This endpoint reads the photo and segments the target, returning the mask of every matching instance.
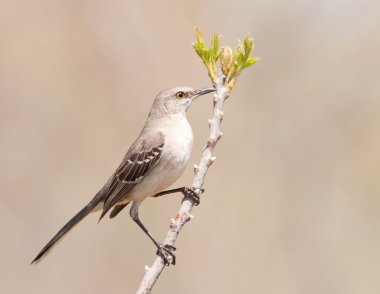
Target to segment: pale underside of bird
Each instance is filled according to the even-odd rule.
[[[163,260],[166,265],[175,264],[175,257],[172,251],[176,249],[172,246],[163,245],[156,241],[139,219],[138,210],[141,203],[148,197],[156,197],[175,192],[180,192],[186,197],[190,198],[195,204],[199,204],[199,197],[192,188],[185,187],[164,191],[177,180],[184,170],[190,157],[193,143],[193,135],[191,127],[186,118],[186,113],[189,107],[196,97],[215,91],[215,88],[202,88],[198,89],[187,87],[175,87],[160,92],[155,98],[145,125],[137,139],[131,146],[118,167],[106,183],[86,206],[61,228],[39,253],[31,263],[37,263],[77,224],[90,213],[101,210],[99,221],[111,210],[110,218],[114,217],[131,202],[130,216],[150,238],[157,248],[157,253]]]

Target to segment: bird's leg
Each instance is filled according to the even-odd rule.
[[[200,203],[200,199],[199,195],[195,192],[194,188],[184,187],[179,187],[181,188],[177,188],[160,192],[152,196],[155,197],[159,197],[168,194],[176,193],[177,192],[181,192],[186,200],[186,198],[193,200],[195,206],[199,205]],[[201,189],[201,193],[203,193],[205,189]]]
[[[156,254],[162,258],[166,266],[168,266],[171,264],[175,265],[176,261],[176,257],[172,251],[175,251],[176,249],[174,246],[166,244],[162,244],[156,241],[139,219],[138,212],[138,208],[140,204],[141,203],[133,203],[133,204],[130,210],[130,216],[144,232],[153,242],[157,248],[157,250]]]

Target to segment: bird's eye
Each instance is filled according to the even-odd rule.
[[[185,97],[185,93],[181,91],[180,91],[176,93],[176,97],[180,99],[181,99]]]

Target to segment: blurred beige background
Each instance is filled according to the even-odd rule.
[[[111,173],[139,132],[155,95],[161,89],[177,85],[206,86],[210,84],[207,74],[191,47],[194,38],[193,27],[197,24],[208,39],[214,31],[222,33],[222,43],[233,45],[249,31],[255,39],[255,55],[261,57],[261,61],[242,75],[225,107],[224,136],[216,150],[217,159],[208,174],[201,205],[194,210],[195,219],[184,228],[177,243],[178,266],[167,268],[154,289],[154,293],[236,293],[327,294],[380,293],[380,89],[379,76],[380,26],[378,1],[168,1],[93,1],[42,0],[32,1],[2,0],[0,4],[0,226],[2,235],[0,245],[0,293],[134,293],[143,275],[144,266],[152,263],[155,251],[151,243],[130,219],[127,211],[111,221],[107,218],[97,225],[98,214],[89,216],[66,237],[45,260],[36,266],[29,266],[30,261],[59,228],[90,199]],[[147,200],[141,208],[141,217],[153,234],[162,240],[168,229],[169,219],[175,215],[181,198],[173,195],[159,200]],[[210,95],[194,104],[189,114],[196,140],[191,165],[198,161],[208,131],[207,124],[212,105]],[[190,166],[177,185],[191,184],[193,174]]]

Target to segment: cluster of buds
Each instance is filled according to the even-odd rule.
[[[228,92],[230,92],[235,84],[237,78],[240,74],[242,70],[252,65],[257,62],[259,58],[251,56],[253,49],[253,40],[248,34],[244,41],[240,41],[237,47],[234,51],[228,46],[220,47],[219,43],[220,35],[214,34],[211,46],[208,48],[198,28],[196,28],[196,35],[197,39],[193,46],[196,52],[200,57],[203,63],[205,64],[212,82],[215,83],[217,79],[217,62],[219,59],[220,65],[220,69],[226,78],[225,82]]]

